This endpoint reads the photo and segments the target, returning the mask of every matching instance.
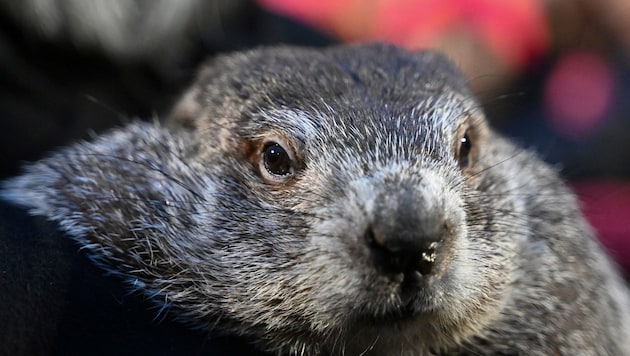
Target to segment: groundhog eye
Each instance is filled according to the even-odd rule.
[[[281,176],[285,176],[291,173],[292,164],[291,159],[289,155],[285,149],[279,144],[274,142],[271,142],[264,147],[263,154],[263,161],[265,169],[270,173],[274,175]]]
[[[458,158],[459,164],[461,168],[465,168],[469,166],[470,162],[470,154],[472,147],[472,143],[469,136],[468,131],[466,131],[460,140],[460,145],[459,149]]]

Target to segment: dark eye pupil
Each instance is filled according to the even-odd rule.
[[[289,156],[285,149],[276,143],[272,143],[267,145],[264,151],[264,163],[267,170],[271,173],[277,175],[286,175],[290,173],[291,165],[291,161]]]
[[[469,164],[469,157],[472,145],[470,139],[468,135],[468,133],[465,133],[460,142],[459,159],[459,163],[462,168],[467,167]]]

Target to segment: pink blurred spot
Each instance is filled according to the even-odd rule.
[[[582,204],[582,209],[585,215],[598,234],[600,240],[618,264],[622,266],[626,273],[630,274],[630,182],[620,181],[583,181],[573,183],[572,185]]]
[[[592,53],[574,53],[566,56],[559,61],[547,80],[544,96],[546,108],[550,116],[549,120],[558,134],[573,139],[580,139],[594,132],[604,121],[607,113],[613,103],[614,85],[613,75],[610,68],[602,58]]]
[[[510,68],[517,70],[522,69],[547,50],[549,39],[549,32],[544,10],[544,0],[513,0],[507,1],[485,0],[374,0],[370,1],[358,0],[256,0],[260,5],[271,11],[295,18],[315,26],[336,36],[344,41],[353,41],[380,40],[415,49],[435,46],[442,39],[453,35],[460,36],[466,34],[477,40]]]

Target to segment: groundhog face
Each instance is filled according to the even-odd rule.
[[[413,350],[417,347],[438,348],[464,337],[494,317],[509,279],[511,248],[506,236],[491,229],[494,210],[483,191],[494,163],[491,135],[475,102],[469,97],[460,77],[445,59],[433,53],[409,53],[390,47],[376,45],[323,52],[270,49],[219,59],[202,71],[196,84],[175,110],[171,123],[175,128],[192,132],[199,147],[191,156],[214,171],[213,181],[221,182],[213,194],[212,218],[207,219],[210,238],[219,240],[229,281],[237,281],[223,297],[236,323],[265,325],[259,337],[274,337],[282,348],[361,352],[371,348],[387,350]]]
[[[480,110],[465,88],[463,79],[444,58],[431,52],[411,53],[384,44],[322,49],[270,48],[220,57],[206,65],[165,124],[134,123],[89,143],[77,144],[29,168],[29,173],[6,184],[4,196],[30,207],[34,213],[48,216],[83,245],[98,264],[119,276],[182,319],[195,325],[249,335],[268,349],[283,352],[358,353],[369,350],[420,352],[442,349],[465,339],[498,315],[511,278],[514,237],[523,228],[508,221],[522,209],[499,192],[510,190],[511,178],[492,168],[503,160],[492,132],[487,128]]]

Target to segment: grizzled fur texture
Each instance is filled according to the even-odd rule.
[[[610,355],[630,354],[630,310],[627,290],[580,214],[576,200],[551,167],[492,132],[458,72],[443,57],[431,52],[413,53],[379,44],[324,49],[268,48],[218,57],[203,67],[196,82],[165,123],[132,123],[88,143],[78,143],[26,168],[26,174],[4,183],[3,197],[28,208],[34,214],[47,216],[83,245],[98,265],[122,277],[132,286],[192,326],[251,336],[265,349],[284,354],[445,354]]]

